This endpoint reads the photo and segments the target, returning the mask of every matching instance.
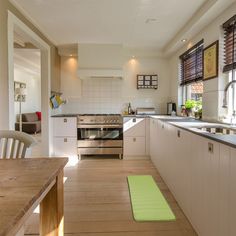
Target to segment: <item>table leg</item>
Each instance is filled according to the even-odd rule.
[[[64,174],[63,169],[59,174],[56,179],[56,183],[55,184],[47,194],[40,204],[40,235],[43,236],[63,236],[64,234],[64,191],[63,178]]]

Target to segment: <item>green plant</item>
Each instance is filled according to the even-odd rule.
[[[186,100],[185,104],[185,108],[187,109],[191,109],[195,107],[196,105],[196,101],[194,100],[188,99],[190,100]]]

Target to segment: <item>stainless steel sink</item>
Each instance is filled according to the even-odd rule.
[[[199,127],[195,129],[199,130],[201,133],[201,131],[206,132],[213,134],[229,135],[236,135],[236,129],[228,128],[229,127],[217,126],[215,127],[209,126],[205,127]]]

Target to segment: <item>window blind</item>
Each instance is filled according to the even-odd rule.
[[[232,17],[227,21],[223,24],[224,34],[224,63],[223,72],[227,72],[236,68],[236,15],[235,15]]]
[[[180,84],[181,86],[195,82],[203,79],[203,40],[202,40],[196,44],[180,56],[181,63],[180,70]]]

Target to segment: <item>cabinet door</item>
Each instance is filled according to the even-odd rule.
[[[145,137],[124,137],[124,155],[127,156],[145,156],[146,152],[145,151]]]
[[[153,118],[151,118],[150,121],[150,136],[149,141],[150,139],[149,146],[150,156],[153,162],[154,162],[155,156],[155,143],[156,137],[155,139],[156,133],[155,135],[156,127],[156,123],[157,123],[155,119]]]
[[[57,118],[53,118],[53,136],[56,137],[77,137],[77,118],[75,117],[55,117]]]
[[[229,213],[230,231],[229,235],[231,236],[235,236],[236,234],[236,226],[235,222],[236,216],[236,150],[235,148],[231,148],[230,151],[230,178],[229,185],[230,183],[229,189],[230,187],[229,196]]]
[[[230,181],[230,147],[222,144],[220,144],[220,158],[219,163],[220,161],[219,168],[219,235],[230,235],[229,232],[230,219],[229,214],[229,201]],[[233,235],[236,235],[236,231],[235,231]],[[235,197],[234,199],[234,205],[235,203]],[[235,180],[234,178],[234,182],[235,184]]]
[[[175,191],[176,195],[176,197],[179,203],[187,216],[190,217],[191,213],[191,154],[191,138],[192,134],[188,132],[181,129],[175,128],[175,143],[174,141],[175,152],[173,153],[174,159],[174,161],[172,161],[174,168],[173,172],[175,176],[171,177],[174,182],[173,187]]]
[[[191,200],[191,209],[192,213],[190,219],[191,222],[199,235],[205,235],[203,234],[204,222],[208,220],[207,219],[205,215],[203,213],[203,178],[204,159],[203,148],[203,138],[199,136],[193,134],[191,140],[192,145],[191,146]]]
[[[54,156],[63,157],[76,157],[77,155],[77,138],[67,137],[54,137],[53,140],[53,144]]]
[[[132,118],[124,119],[123,130],[125,138],[126,137],[138,137],[145,136],[146,134],[145,130],[146,128],[145,122],[145,118],[135,118],[136,117]]]
[[[203,209],[202,213],[205,218],[203,230],[203,235],[212,235],[216,236],[219,235],[219,178],[219,143],[204,138],[203,144],[202,149],[203,147],[203,154],[204,158],[203,167],[203,204],[202,209]]]

